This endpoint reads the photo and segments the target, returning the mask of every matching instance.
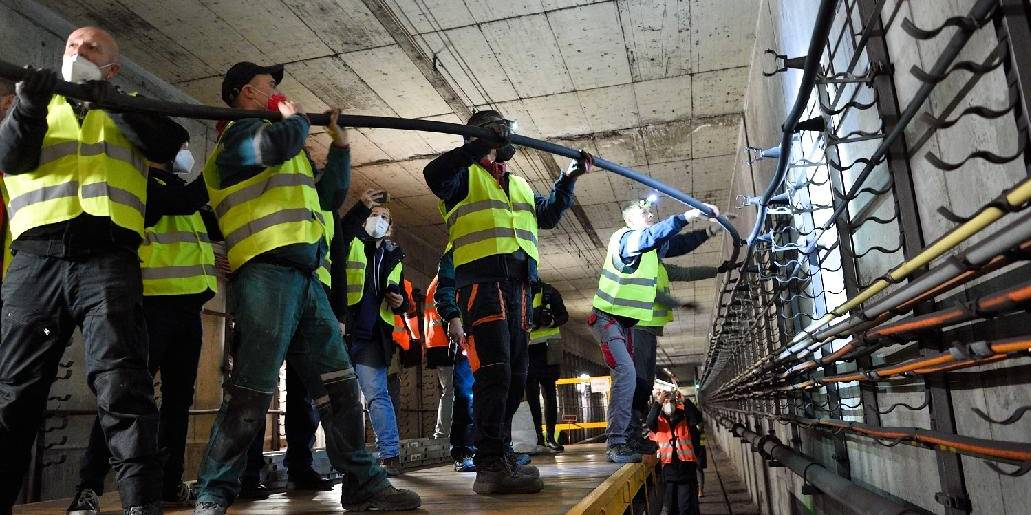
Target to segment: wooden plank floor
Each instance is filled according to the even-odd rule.
[[[421,513],[446,514],[489,514],[512,513],[535,515],[560,514],[567,511],[620,467],[607,461],[604,444],[568,445],[564,454],[552,456],[534,456],[534,463],[540,470],[545,487],[541,494],[509,496],[478,496],[472,492],[474,473],[455,473],[451,464],[412,471],[401,477],[391,479],[394,486],[416,490],[423,498]],[[339,486],[334,491],[302,494],[287,493],[274,495],[267,500],[237,503],[229,510],[230,514],[257,515],[328,514],[342,512],[339,502]],[[15,507],[15,515],[45,515],[63,514],[70,500],[64,499]],[[102,497],[102,513],[109,515],[121,514],[117,493],[109,493]],[[166,515],[189,515],[192,510],[165,510]]]

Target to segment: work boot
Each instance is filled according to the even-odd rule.
[[[193,515],[225,515],[227,506],[221,504],[216,502],[198,502],[195,507]]]
[[[123,515],[162,515],[162,509],[160,500],[150,503],[145,505],[128,507],[123,510]]]
[[[388,477],[395,477],[404,474],[404,468],[398,457],[390,457],[381,461],[381,465],[384,469]]]
[[[553,440],[548,440],[544,445],[556,453],[564,452],[564,446]]]
[[[288,473],[289,486],[292,490],[299,491],[329,491],[333,489],[333,482],[325,479],[319,474],[311,468],[300,468],[296,470],[290,469]]]
[[[388,484],[387,486],[366,500],[355,502],[342,496],[341,505],[347,512],[380,511],[407,511],[417,509],[421,504],[421,498],[413,491],[405,489],[398,489]]]
[[[241,488],[237,498],[243,500],[261,500],[266,499],[272,494],[272,490],[265,484],[256,478],[249,478],[241,480]]]
[[[525,454],[506,451],[503,458],[510,470],[514,471],[515,474],[524,477],[539,478],[539,471],[535,466],[529,465],[529,456]],[[525,456],[526,458],[524,463],[520,463],[520,455]]]
[[[616,444],[609,447],[607,453],[609,461],[620,464],[631,463],[638,463],[642,461],[642,456],[636,452],[626,443]]]
[[[456,472],[476,472],[476,466],[472,457],[465,457],[455,461],[455,465],[454,468]]]
[[[192,505],[195,498],[191,489],[185,482],[179,482],[179,483],[175,490],[165,492],[162,497],[162,503],[163,507],[183,507]]]
[[[543,483],[539,477],[531,477],[517,474],[514,469],[510,468],[503,457],[487,458],[477,465],[476,477],[473,486],[474,493],[481,495],[502,494],[530,494],[540,492],[543,488]]]
[[[94,490],[86,488],[77,492],[67,510],[67,515],[97,515],[99,511],[99,497]]]
[[[633,436],[628,439],[627,443],[633,451],[643,455],[648,454],[654,454],[658,451],[658,446],[654,441],[638,436]]]

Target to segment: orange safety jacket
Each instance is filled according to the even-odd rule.
[[[424,313],[424,328],[425,338],[424,343],[427,350],[440,347],[447,348],[449,344],[447,329],[434,304],[431,300],[435,295],[438,285],[438,278],[434,277],[427,289]]]
[[[412,283],[406,279],[404,281],[404,293],[408,299],[409,310],[403,318],[399,315],[394,315],[394,326],[392,338],[396,345],[406,351],[410,349],[412,340],[418,340],[420,337],[420,331],[418,325],[417,309],[414,299]]]
[[[659,447],[656,455],[661,463],[668,464],[672,463],[674,432],[676,443],[676,450],[679,460],[683,462],[696,462],[697,460],[691,438],[691,431],[685,419],[680,421],[674,429],[670,429],[669,421],[661,415],[658,418],[658,430],[650,434],[649,438],[656,442]],[[679,403],[676,409],[683,411],[685,406]]]

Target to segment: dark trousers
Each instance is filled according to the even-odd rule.
[[[158,443],[164,462],[164,469],[162,493],[165,498],[174,498],[183,476],[185,447],[189,420],[189,409],[193,402],[195,382],[202,343],[202,324],[199,305],[194,310],[174,303],[171,299],[144,297],[143,304],[149,339],[149,370],[151,374],[161,372],[161,404],[159,411]],[[101,495],[104,490],[104,480],[110,468],[110,452],[98,417],[93,425],[88,446],[81,463],[79,490],[89,488]]]
[[[453,391],[453,397],[450,436],[451,454],[455,461],[475,454],[474,434],[475,428],[473,421],[473,374],[467,357],[458,352],[454,360],[452,379]]]
[[[85,343],[86,383],[97,398],[98,417],[112,455],[111,460],[124,507],[159,501],[162,474],[157,443],[159,419],[154,400],[153,379],[148,370],[148,342],[142,306],[142,285],[138,256],[130,250],[118,249],[75,260],[39,256],[24,252],[15,254],[2,287],[3,317],[0,340],[0,439],[4,450],[0,465],[0,512],[9,509],[18,494],[60,359],[76,325],[81,329]]]
[[[312,447],[315,441],[315,434],[319,424],[318,412],[314,407],[301,378],[287,360],[286,369],[286,398],[285,429],[287,444],[284,463],[288,470],[299,471],[312,468],[313,462]],[[264,465],[264,448],[265,426],[263,425],[248,451],[246,468],[240,479],[260,479],[260,472]]]
[[[632,404],[632,414],[628,432],[629,436],[640,437],[644,432],[644,419],[648,413],[649,403],[656,376],[657,334],[636,325],[633,329],[634,351],[633,357],[636,374],[636,380]]]
[[[540,368],[532,368],[528,370],[526,385],[526,397],[537,434],[538,444],[542,445],[547,441],[552,441],[555,437],[555,426],[557,422],[557,401],[556,382],[560,373],[560,366],[553,365]],[[542,430],[542,416],[540,399],[543,395],[544,405],[543,421],[546,426],[546,437]]]
[[[527,354],[530,308],[530,288],[526,282],[510,281],[478,283],[458,289],[458,304],[462,310],[463,323],[468,335],[466,342],[469,362],[474,375],[473,394],[473,412],[475,428],[476,465],[486,464],[504,454],[504,445],[510,441],[512,420],[524,393],[527,368]]]
[[[675,482],[665,481],[665,499],[664,504],[668,515],[699,515],[699,501],[697,495],[697,483],[693,481]]]

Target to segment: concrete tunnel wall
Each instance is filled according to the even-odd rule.
[[[965,217],[1028,175],[1021,159],[1000,166],[974,159],[958,170],[946,173],[930,165],[924,154],[931,151],[949,161],[958,161],[977,148],[1009,155],[1017,148],[1017,135],[1012,126],[969,116],[953,128],[938,131],[919,149],[910,148],[908,162],[912,170],[923,240],[930,243],[955,226],[936,211],[942,205]],[[766,148],[778,145],[784,118],[794,101],[802,71],[792,70],[767,79],[760,71],[772,69],[772,59],[763,53],[768,47],[791,57],[806,55],[819,0],[763,1],[760,8],[739,144]],[[1026,371],[1027,357],[953,374],[948,379],[958,434],[989,439],[1026,442],[1031,430],[1031,419],[1025,418],[1011,425],[991,425],[971,413],[977,407],[998,419],[1007,417],[1031,398]],[[846,437],[844,466],[855,482],[933,513],[946,513],[934,496],[942,490],[935,452],[925,448],[903,445],[887,448],[867,438]],[[751,495],[765,514],[801,513],[836,514],[852,511],[824,495],[802,494],[803,479],[785,468],[768,468],[758,454],[728,432],[711,424],[709,435],[731,457]],[[914,0],[902,3],[895,28],[888,31],[887,43],[899,108],[905,108],[921,84],[908,71],[915,65],[927,71],[942,51],[951,29],[933,40],[916,42],[896,27],[906,17],[924,30],[939,26],[950,16],[965,16],[975,0]],[[1026,477],[1010,477],[993,472],[980,459],[962,456],[962,474],[974,513],[1011,514],[1026,513],[1031,498]],[[834,442],[824,435],[763,419],[748,417],[748,427],[761,434],[771,430],[786,444],[797,438],[801,444],[795,448],[834,471],[836,467]],[[945,331],[946,341],[968,342],[1017,335],[1031,326],[1026,313],[983,323],[967,324]],[[1003,283],[996,272],[936,299],[939,306],[955,304],[1027,279],[1028,265],[1007,272]],[[732,180],[731,195],[758,195],[765,189],[777,166],[774,159],[761,160],[750,167],[742,158]],[[985,104],[999,109],[1007,104],[1006,77],[1001,67],[981,78],[977,86],[963,98],[962,107]],[[852,233],[853,244],[858,250],[874,246],[897,247],[902,230],[894,223]],[[860,281],[868,283],[904,260],[901,251],[887,254],[873,252],[857,260]],[[910,386],[881,386],[876,393],[881,409],[901,401],[917,407],[925,400],[919,382]],[[937,88],[922,110],[937,114],[954,98],[970,74],[954,73]],[[900,408],[881,416],[880,425],[935,428],[928,409],[910,410]],[[973,37],[957,60],[983,61],[998,41],[990,23]],[[874,365],[915,357],[913,350],[890,345],[873,355]],[[879,140],[846,148],[841,162],[869,155]],[[861,118],[842,124],[848,129],[877,130],[877,119]],[[918,118],[904,133],[911,145],[928,129]],[[735,222],[745,234],[754,222],[754,209],[746,209]],[[842,384],[841,395],[849,405],[859,400],[855,383]],[[972,247],[992,234],[990,229],[971,238],[952,253]],[[871,210],[875,216],[892,213],[891,197]],[[845,411],[845,420],[863,422],[862,407]],[[883,20],[889,19],[896,2],[884,2]],[[835,37],[845,15],[841,7],[831,34]],[[871,176],[871,181],[883,172],[883,166]]]
[[[45,422],[41,439],[44,446],[39,485],[40,500],[71,497],[78,480],[78,469],[88,438],[96,407],[95,399],[86,384],[83,339],[77,330],[60,363],[69,365],[59,370],[58,377],[69,376],[55,382],[51,390],[48,410],[76,410],[76,414],[50,417]],[[31,0],[0,0],[0,59],[10,62],[60,70],[65,38],[76,27],[59,14]],[[217,410],[221,402],[226,315],[225,282],[220,280],[218,295],[206,304],[203,318],[204,338],[193,410]],[[440,390],[436,370],[417,368],[404,369],[401,374],[401,403],[398,421],[401,438],[429,437],[434,428]],[[151,73],[144,67],[123,56],[121,72],[114,82],[124,90],[159,99],[195,103],[195,99]],[[441,250],[433,248],[416,234],[399,227],[395,237],[406,250],[406,276],[417,288],[425,290],[434,274]],[[608,373],[596,344],[581,336],[564,331],[565,357],[562,369],[563,378],[582,374],[601,375]],[[194,479],[215,417],[214,413],[192,415],[187,438],[185,480]],[[214,123],[179,119],[191,134],[190,146],[199,164],[213,150],[216,139]],[[276,442],[272,435],[282,427],[282,418],[269,416],[266,431],[266,450],[282,448],[286,442]],[[317,436],[316,447],[325,446],[321,428]],[[342,210],[348,209],[356,196],[353,191]],[[270,409],[282,409],[278,396]],[[113,475],[108,475],[108,490],[113,489]],[[375,442],[369,426],[367,442]],[[160,378],[158,373],[155,390],[159,392]]]

